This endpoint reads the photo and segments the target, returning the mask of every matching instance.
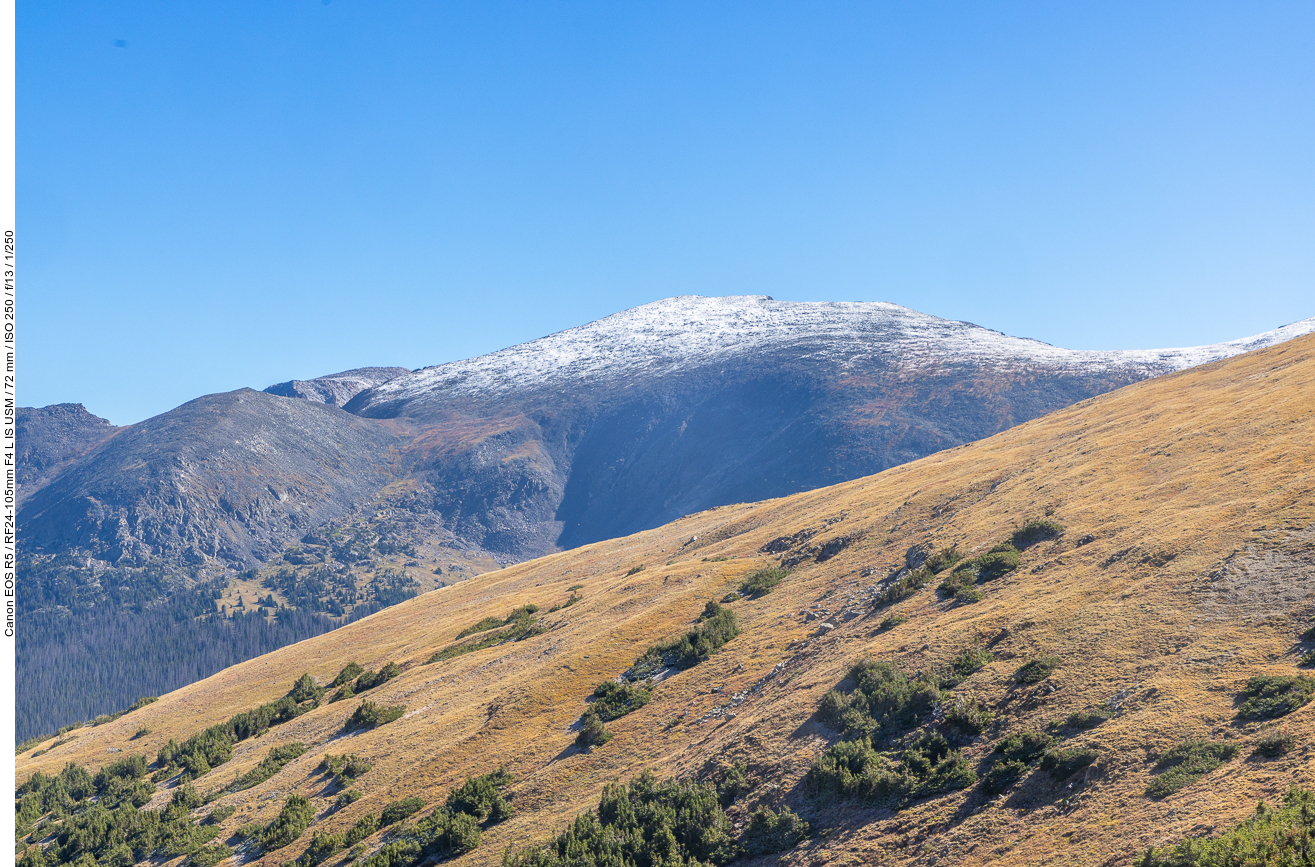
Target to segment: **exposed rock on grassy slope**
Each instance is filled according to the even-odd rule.
[[[344,736],[359,699],[323,704],[234,747],[232,760],[194,782],[200,792],[226,788],[278,745],[303,743],[308,751],[263,783],[220,799],[236,810],[222,822],[221,841],[245,824],[273,822],[289,793],[311,798],[320,831],[342,831],[404,797],[420,797],[428,813],[466,778],[506,768],[516,780],[504,789],[515,814],[485,830],[482,843],[456,863],[498,864],[506,847],[536,846],[595,804],[604,785],[651,769],[661,775],[713,777],[717,768],[743,762],[751,789],[731,815],[744,823],[749,805],[791,806],[815,833],[781,857],[797,864],[1127,864],[1144,847],[1222,828],[1250,814],[1258,798],[1274,801],[1294,782],[1310,785],[1315,705],[1302,705],[1276,721],[1239,717],[1240,698],[1254,676],[1295,677],[1315,610],[1315,336],[1122,389],[977,442],[860,480],[781,499],[718,508],[639,534],[541,558],[438,590],[331,633],[230,668],[50,750],[19,756],[19,779],[75,761],[96,768],[119,754],[146,753],[284,694],[304,671],[326,684],[351,660],[373,670],[395,660],[403,671],[367,695],[380,707],[406,706],[400,720]],[[970,648],[989,648],[991,658],[947,693],[957,708],[980,708],[990,720],[971,738],[938,723],[980,778],[1007,755],[1020,763],[994,776],[995,796],[982,783],[893,807],[807,799],[801,784],[810,767],[840,736],[816,715],[824,698],[861,658],[889,661],[909,676],[945,669]],[[598,684],[623,674],[647,649],[690,629],[710,599],[722,600],[754,570],[788,560],[793,570],[765,595],[730,602],[741,633],[704,662],[661,678],[645,704],[607,723],[613,739],[586,751],[573,746],[576,726]],[[1017,568],[976,584],[980,602],[943,597],[935,580],[875,611],[884,579],[950,545],[976,559],[1034,517],[1047,515],[1065,530],[1020,551]],[[535,603],[542,634],[425,664],[469,625]],[[337,811],[317,767],[326,753],[360,755],[373,767],[351,784],[364,796]],[[1223,763],[1159,798],[1157,760],[1193,750]],[[1293,738],[1292,748],[1271,758],[1253,751],[1278,728]],[[278,865],[301,855],[311,832],[263,859]],[[1026,745],[1024,734],[1056,738],[1048,759]],[[1033,660],[1051,660],[1035,683],[1018,673]],[[553,613],[573,592],[584,598]]]

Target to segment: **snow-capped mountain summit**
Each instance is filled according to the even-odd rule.
[[[1014,337],[966,322],[942,319],[887,302],[786,302],[759,295],[719,297],[677,296],[637,307],[577,327],[482,356],[431,367],[394,378],[364,393],[351,406],[352,411],[371,416],[387,415],[410,402],[433,396],[466,396],[484,400],[568,384],[615,382],[664,376],[764,353],[792,353],[798,358],[841,368],[859,368],[875,363],[912,370],[958,365],[985,367],[1035,367],[1088,374],[1118,369],[1137,370],[1143,377],[1175,371],[1277,343],[1315,330],[1315,317],[1246,339],[1181,349],[1092,351],[1062,349],[1036,340]]]

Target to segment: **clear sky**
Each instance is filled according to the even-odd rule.
[[[1201,344],[1250,335],[1315,313],[1315,4],[1271,2],[663,2],[263,0],[137,2],[18,0],[19,403],[77,402],[123,425],[204,394],[371,365],[423,366],[484,353],[674,294],[769,294],[783,300],[883,300],[1072,348],[1141,348]]]

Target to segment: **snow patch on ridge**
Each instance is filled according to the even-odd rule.
[[[762,351],[794,350],[798,356],[845,365],[877,357],[906,369],[962,364],[1099,372],[1118,367],[1140,369],[1150,375],[1173,372],[1275,344],[1315,331],[1315,317],[1252,337],[1206,346],[1172,349],[1093,351],[1063,349],[1035,340],[1014,337],[965,322],[942,319],[887,302],[781,302],[766,296],[679,296],[629,309],[590,323],[483,356],[425,368],[374,387],[357,411],[408,401],[434,393],[497,396],[549,387],[563,381],[613,381],[664,375]]]

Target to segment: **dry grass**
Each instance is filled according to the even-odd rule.
[[[549,556],[444,588],[328,634],[225,670],[38,758],[18,757],[19,778],[75,760],[94,767],[118,757],[107,750],[147,751],[286,692],[304,670],[326,682],[351,658],[371,669],[393,659],[411,666],[367,697],[382,704],[406,704],[406,717],[373,731],[342,737],[342,723],[359,701],[327,705],[237,747],[235,759],[199,782],[203,791],[224,786],[278,744],[301,740],[311,750],[264,784],[222,799],[238,807],[224,829],[271,819],[288,791],[314,797],[325,830],[337,830],[403,796],[417,795],[433,806],[466,776],[505,767],[518,779],[511,788],[517,816],[492,830],[462,864],[498,864],[507,845],[532,845],[591,805],[605,783],[651,768],[662,774],[695,774],[711,764],[745,761],[754,777],[777,781],[797,807],[794,789],[829,737],[812,717],[823,695],[863,656],[892,660],[907,671],[947,664],[964,648],[990,641],[994,659],[960,688],[984,701],[1001,723],[966,752],[978,760],[1002,737],[1117,699],[1117,716],[1064,742],[1097,749],[1101,756],[1070,788],[1035,772],[994,801],[971,789],[916,804],[901,813],[846,807],[807,812],[814,827],[833,830],[784,856],[798,864],[1127,864],[1138,849],[1234,822],[1293,783],[1312,784],[1312,704],[1283,719],[1298,746],[1270,762],[1247,758],[1266,730],[1236,721],[1233,697],[1253,674],[1296,673],[1297,633],[1310,624],[1315,584],[1315,336],[1266,350],[1122,389],[981,441],[855,482],[763,503],[722,507],[644,533]],[[708,599],[720,599],[750,572],[779,561],[759,551],[770,539],[814,527],[814,545],[846,534],[859,540],[824,562],[802,561],[769,596],[732,603],[744,632],[710,660],[657,685],[650,704],[607,725],[616,738],[590,753],[574,749],[572,727],[596,684],[621,672],[648,646],[688,628]],[[1049,513],[1068,530],[1023,552],[1021,568],[982,587],[986,598],[968,606],[938,600],[932,585],[878,614],[867,615],[866,595],[914,543],[955,544],[969,557],[984,552],[1030,518]],[[530,602],[548,610],[576,583],[584,601],[540,620],[554,629],[541,636],[428,665],[420,664],[470,623]],[[1145,796],[1156,753],[1187,740],[1230,741],[1241,749],[1224,767],[1159,802]],[[366,797],[334,815],[314,769],[325,752],[361,754],[375,767],[354,784]],[[1046,681],[1020,687],[1012,675],[1023,662],[1044,654],[1063,660]],[[837,626],[822,635],[798,613],[807,606],[825,608]],[[299,855],[310,834],[264,860],[279,865]],[[741,691],[749,693],[731,718],[715,709]],[[879,631],[879,620],[894,612],[910,618],[895,630]]]

